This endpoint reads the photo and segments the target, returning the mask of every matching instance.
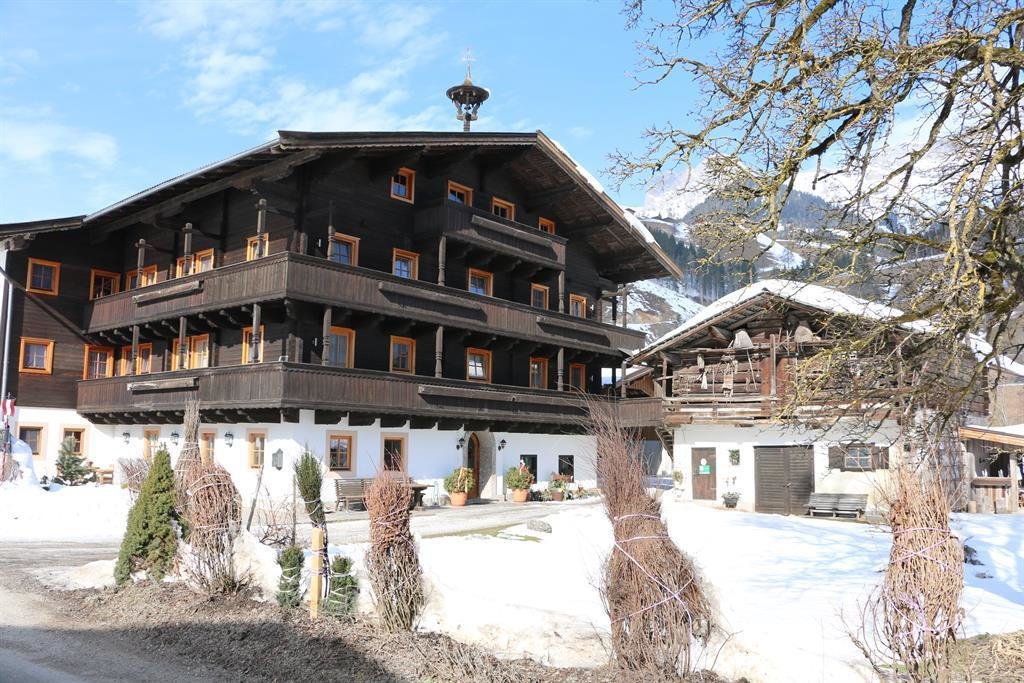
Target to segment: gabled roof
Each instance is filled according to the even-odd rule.
[[[680,344],[698,335],[710,325],[727,318],[732,313],[745,308],[754,300],[772,298],[792,303],[829,314],[867,318],[878,320],[899,320],[905,314],[899,309],[850,295],[829,287],[808,283],[777,279],[770,279],[757,282],[723,296],[674,329],[653,342],[636,354],[630,362],[635,362],[646,359],[658,352]],[[1005,356],[999,356],[990,360],[991,364],[1015,375],[1024,377],[1024,364],[1018,363]],[[992,354],[992,346],[979,335],[970,335],[967,341],[972,349],[979,358]],[[932,329],[932,324],[923,320],[908,320],[900,322],[900,326],[910,332],[926,332]]]
[[[173,215],[182,204],[239,184],[266,167],[276,178],[328,151],[355,150],[369,158],[400,154],[405,150],[429,160],[469,148],[480,154],[506,155],[509,170],[529,194],[549,197],[549,206],[544,207],[566,228],[564,235],[585,241],[595,250],[602,272],[615,283],[668,275],[680,277],[680,267],[663,252],[648,229],[609,197],[599,183],[558,144],[541,132],[527,133],[350,132],[334,133],[279,131],[276,139],[246,151],[173,178],[78,219],[78,227],[104,227],[115,229],[156,217]],[[0,235],[12,234],[29,224],[0,225]]]

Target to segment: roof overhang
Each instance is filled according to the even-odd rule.
[[[166,181],[85,216],[47,221],[0,225],[0,234],[24,234],[82,227],[114,230],[176,214],[182,205],[231,187],[243,187],[254,178],[282,177],[292,169],[332,150],[358,149],[360,154],[399,154],[402,148],[437,154],[449,149],[475,147],[488,153],[521,150],[523,155],[514,162],[519,168],[518,180],[529,194],[561,194],[550,210],[573,210],[575,216],[593,217],[586,229],[567,221],[567,237],[586,241],[594,251],[603,274],[613,282],[624,283],[647,278],[682,275],[681,269],[659,246],[645,226],[615,203],[605,192],[598,182],[559,145],[541,132],[524,133],[350,132],[343,133],[279,131],[277,139]],[[530,172],[543,166],[544,173]]]
[[[972,439],[1009,446],[1020,448],[1024,448],[1024,434],[1015,434],[1002,431],[997,428],[970,426],[960,428],[960,435],[961,439]]]

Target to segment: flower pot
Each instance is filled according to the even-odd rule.
[[[550,493],[552,501],[564,501],[564,490],[551,490]]]
[[[451,506],[458,507],[465,506],[467,502],[468,494],[467,492],[450,492],[449,497]]]
[[[726,508],[736,508],[738,502],[738,498],[722,498]]]
[[[529,489],[512,489],[512,501],[515,503],[524,503],[528,500],[529,494]]]

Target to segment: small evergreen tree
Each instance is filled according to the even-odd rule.
[[[69,486],[80,485],[92,480],[94,476],[93,470],[84,465],[84,458],[76,452],[77,443],[73,437],[69,436],[60,443],[56,467],[58,475],[55,479],[58,483]]]
[[[321,463],[306,449],[295,464],[294,469],[297,487],[312,525],[321,529],[323,536],[324,544],[321,553],[325,579],[330,564],[328,552],[328,538],[325,513],[321,495],[323,472]]]
[[[304,562],[304,554],[302,549],[295,545],[283,549],[278,559],[278,563],[281,568],[281,576],[279,580],[279,586],[276,598],[279,605],[290,608],[298,607],[300,603],[300,585],[301,573]]]
[[[357,579],[351,573],[352,563],[349,558],[339,555],[334,558],[331,567],[331,571],[328,594],[323,606],[323,610],[325,614],[341,619],[351,614],[354,610],[359,590]]]
[[[126,530],[115,569],[115,580],[118,585],[122,585],[130,579],[132,572],[138,569],[146,569],[153,580],[161,580],[171,567],[176,553],[177,540],[173,523],[175,519],[175,492],[174,475],[166,448],[161,447],[155,455],[149,472],[143,484],[138,498],[129,513]]]

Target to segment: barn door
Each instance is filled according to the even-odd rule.
[[[757,446],[755,450],[755,511],[779,514],[802,514],[813,488],[813,448],[809,446]]]
[[[716,500],[716,452],[714,448],[692,448],[692,466],[693,498],[699,500]]]

